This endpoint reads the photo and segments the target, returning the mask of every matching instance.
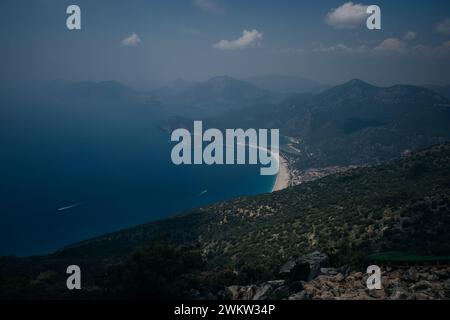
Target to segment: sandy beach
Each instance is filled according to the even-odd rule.
[[[280,154],[279,157],[280,162],[279,166],[279,170],[272,192],[283,190],[289,186],[290,178],[291,178],[287,160]]]

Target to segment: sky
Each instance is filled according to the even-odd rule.
[[[450,84],[450,1],[388,0],[353,2],[330,0],[312,1],[290,0],[117,0],[3,0],[0,8],[0,83],[20,81],[45,81],[59,79],[74,81],[92,81],[115,80],[140,89],[150,89],[179,78],[201,81],[220,74],[241,78],[269,74],[276,74],[300,76],[331,85],[357,78],[379,85],[408,84]],[[66,7],[76,3],[81,9],[81,30],[68,30],[66,26]],[[378,5],[381,10],[381,30],[367,30],[365,8],[370,5]]]

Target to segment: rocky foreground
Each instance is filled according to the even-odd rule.
[[[265,282],[258,285],[240,286],[231,286],[226,289],[225,294],[226,298],[234,300],[349,300],[443,300],[450,299],[450,266],[446,265],[400,266],[380,266],[382,270],[382,288],[378,290],[368,290],[366,284],[369,275],[362,272],[350,271],[348,267],[336,268],[316,268],[325,261],[325,256],[315,253],[316,260],[311,263],[312,268],[308,277],[313,278],[308,281],[277,280]],[[294,268],[294,263],[291,262],[281,270],[286,274]]]

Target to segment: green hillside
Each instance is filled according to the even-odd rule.
[[[126,251],[130,248],[150,241],[155,234],[167,234],[176,243],[199,244],[208,260],[213,265],[236,265],[250,261],[276,266],[293,256],[319,249],[347,262],[355,262],[369,254],[381,251],[411,251],[439,255],[450,253],[450,241],[447,231],[450,227],[450,143],[414,154],[406,159],[396,160],[379,166],[357,169],[278,192],[254,197],[244,197],[198,209],[184,215],[120,232],[81,243],[61,251],[57,255],[84,255]]]
[[[171,245],[190,247],[203,257],[204,271],[239,270],[251,268],[262,269],[271,274],[275,274],[281,265],[290,259],[318,250],[329,255],[333,265],[351,264],[356,266],[367,262],[371,255],[386,252],[404,252],[418,256],[450,256],[450,145],[444,144],[413,154],[408,157],[377,166],[362,168],[339,174],[270,194],[253,197],[244,197],[197,209],[187,214],[122,231],[79,243],[47,256],[21,259],[5,257],[0,264],[4,274],[16,275],[19,279],[24,275],[33,279],[44,272],[63,269],[67,264],[78,264],[83,266],[86,277],[90,283],[97,284],[106,267],[122,264],[134,249],[150,245],[156,237],[166,238]]]

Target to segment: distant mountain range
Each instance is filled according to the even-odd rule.
[[[166,108],[175,114],[202,117],[217,115],[230,110],[241,110],[250,106],[276,103],[282,100],[286,96],[283,94],[263,89],[248,82],[225,76],[219,76],[210,79],[204,82],[196,83],[192,83],[182,80],[178,80],[168,85],[153,92],[156,98],[161,100]]]
[[[262,76],[239,79],[227,76],[218,76],[202,82],[193,82],[182,79],[178,79],[169,83],[162,87],[152,91],[151,93],[154,98],[160,100],[164,105],[172,114],[177,115],[196,117],[205,117],[216,116],[224,112],[232,110],[241,110],[253,106],[268,105],[280,102],[291,94],[309,92],[318,92],[328,87],[317,82],[299,77],[278,75],[267,75]]]
[[[242,79],[244,80],[266,90],[274,92],[294,94],[295,93],[317,93],[326,89],[330,87],[315,81],[300,77],[296,76],[290,76],[273,74],[271,75],[266,75],[250,77]]]
[[[400,85],[389,87],[377,87],[357,79],[317,93],[287,94],[263,89],[252,83],[225,76],[219,76],[197,84],[179,79],[167,86],[149,94],[141,94],[115,81],[101,82],[78,82],[72,83],[60,82],[48,87],[41,96],[53,106],[79,106],[72,110],[80,116],[91,114],[101,118],[101,110],[119,110],[123,112],[131,106],[145,106],[149,111],[186,117],[183,124],[183,117],[171,122],[171,126],[189,127],[193,119],[204,119],[208,125],[221,128],[279,128],[283,135],[297,138],[300,142],[296,147],[301,153],[296,155],[296,165],[299,169],[330,166],[375,163],[397,157],[406,151],[421,149],[450,139],[450,100],[444,96],[446,87],[434,87],[430,89],[423,87]],[[272,79],[292,79],[284,76],[268,76],[253,79],[262,82]]]
[[[134,293],[142,289],[141,278],[157,297],[163,291],[169,296],[179,297],[172,287],[189,289],[195,286],[219,289],[234,282],[238,274],[251,275],[243,281],[259,282],[277,277],[279,268],[286,262],[317,250],[327,254],[336,267],[346,264],[367,266],[369,255],[395,251],[416,255],[449,256],[450,198],[450,126],[450,100],[435,91],[422,87],[399,85],[385,88],[377,87],[356,79],[316,94],[308,93],[291,95],[278,102],[266,102],[272,98],[281,96],[242,81],[226,77],[216,77],[204,83],[187,84],[182,81],[174,84],[169,94],[197,106],[198,110],[205,111],[207,100],[214,104],[216,114],[206,121],[207,125],[222,128],[279,128],[284,136],[295,137],[297,152],[292,165],[299,169],[357,164],[365,166],[273,193],[251,197],[243,197],[199,208],[178,216],[77,243],[48,255],[26,258],[0,257],[0,297],[73,297],[65,288],[65,273],[58,272],[74,262],[82,266],[86,290],[79,294],[85,298],[111,297],[111,290],[124,286]],[[126,121],[131,126],[146,126],[154,112],[147,109],[137,117],[130,116],[130,110],[142,110],[142,96],[116,82],[65,84],[52,89],[51,101],[76,113],[55,113],[58,109],[51,109],[55,128],[49,136],[58,136],[61,129],[73,128],[78,140],[81,122],[88,142],[100,132],[106,138]],[[38,110],[26,115],[48,126],[49,115]],[[156,239],[162,239],[176,248],[154,247],[147,252],[143,248],[154,243]],[[192,120],[177,117],[175,125],[192,124]],[[197,253],[192,255],[183,251],[186,246]],[[435,144],[431,149],[413,152]],[[110,117],[105,127],[104,114]],[[60,126],[61,119],[65,119],[64,126]]]
[[[426,86],[424,86],[431,90],[436,92],[437,93],[449,99],[450,99],[450,85],[445,86],[441,86],[430,85]]]
[[[248,108],[239,112],[230,112],[210,121],[210,125],[214,127],[269,128],[279,128],[283,135],[297,138],[302,142],[296,147],[302,151],[298,156],[297,166],[301,168],[322,167],[336,165],[361,164],[378,162],[397,157],[407,150],[417,150],[450,139],[450,100],[426,88],[421,87],[400,85],[384,88],[374,86],[356,79],[317,94],[302,94],[292,95],[278,104]]]

